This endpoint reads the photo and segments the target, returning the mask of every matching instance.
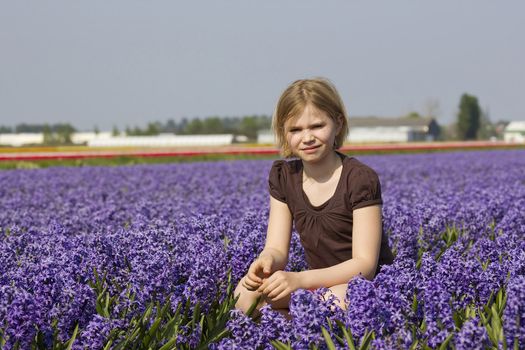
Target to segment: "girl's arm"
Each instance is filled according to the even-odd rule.
[[[300,288],[307,289],[313,289],[323,287],[331,287],[335,285],[347,283],[351,278],[361,273],[365,278],[370,279],[374,277],[377,267],[381,244],[382,228],[381,209],[381,205],[375,205],[353,210],[352,254],[353,258],[328,268],[310,270],[298,272],[298,277]]]
[[[284,270],[288,261],[289,249],[291,236],[292,222],[292,215],[286,203],[284,203],[270,196],[270,206],[269,219],[265,247],[256,260],[252,263],[244,280],[245,287],[250,290],[256,289],[262,284],[264,279],[269,277],[274,272],[280,270]]]
[[[291,237],[292,223],[292,215],[287,204],[280,201],[270,196],[270,207],[269,218],[266,241],[265,246],[260,255],[261,256],[268,254],[272,256],[276,265],[272,267],[272,272],[284,269],[288,261],[289,249]]]

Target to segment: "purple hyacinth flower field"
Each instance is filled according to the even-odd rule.
[[[268,175],[272,160],[248,160],[111,167],[68,167],[0,171],[0,349],[189,349],[200,348],[223,349],[346,349],[351,347],[366,349],[452,349],[525,348],[525,150],[507,150],[356,157],[376,170],[382,183],[384,228],[395,256],[394,264],[387,266],[371,281],[357,277],[348,282],[348,310],[337,309],[331,300],[323,300],[323,289],[315,291],[298,290],[292,294],[289,320],[269,308],[263,308],[261,318],[253,319],[233,310],[233,289],[264,245],[269,206]],[[307,268],[298,236],[294,233],[287,270],[296,271]]]

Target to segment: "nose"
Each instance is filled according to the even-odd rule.
[[[306,143],[310,143],[314,141],[314,136],[309,132],[311,131],[305,130],[303,137],[303,142]]]

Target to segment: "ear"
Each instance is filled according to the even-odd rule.
[[[342,114],[339,114],[337,118],[336,119],[336,134],[338,134],[340,133],[343,126],[343,118],[344,118]]]

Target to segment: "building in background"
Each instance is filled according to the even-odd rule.
[[[111,132],[74,132],[76,133],[72,133],[71,138],[72,143],[75,144],[81,145],[82,144],[88,144],[90,141],[95,140],[102,140],[109,139],[113,136]]]
[[[402,142],[425,141],[436,141],[440,133],[440,128],[435,119],[419,117],[420,118],[390,118],[368,117],[351,117],[349,120],[349,132],[348,141],[354,143],[359,142]]]
[[[149,136],[118,136],[105,139],[98,138],[88,141],[87,145],[91,147],[175,147],[179,146],[183,147],[192,146],[214,146],[231,145],[234,140],[234,134],[192,135],[185,135],[159,134],[161,135]]]
[[[265,129],[263,130],[259,130],[257,134],[257,143],[260,144],[274,145],[277,144],[273,131],[270,129]]]
[[[508,142],[525,143],[525,121],[511,121],[505,128],[503,133],[504,141]]]
[[[82,132],[71,134],[71,143],[77,145],[86,145],[92,147],[154,147],[215,146],[230,145],[235,142],[246,142],[246,138],[241,135],[236,137],[232,134],[192,135],[185,135],[163,134],[151,136],[113,136],[111,132]],[[0,134],[0,145],[14,147],[36,145],[44,145],[44,133],[20,133],[18,134]]]
[[[38,144],[39,145],[44,143],[44,133],[7,133],[5,134],[0,134],[0,145],[7,146],[19,147],[21,146]]]
[[[10,146],[15,147],[37,145],[43,145],[45,142],[45,133],[8,133],[4,134],[0,134],[0,145],[5,146]],[[93,140],[104,139],[108,139],[112,137],[112,132],[81,132],[79,133],[71,133],[71,143],[77,145],[83,145],[87,144]]]

